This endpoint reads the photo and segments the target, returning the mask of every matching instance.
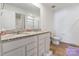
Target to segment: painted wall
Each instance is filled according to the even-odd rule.
[[[41,22],[41,29],[45,31],[47,31],[45,30],[49,31],[53,32],[53,11],[47,7],[43,4],[41,4],[40,12]]]
[[[62,9],[62,10],[55,12],[54,21],[54,29],[56,32],[56,34],[60,35],[62,37],[62,41],[73,44],[79,45],[79,5],[75,6],[74,6]]]

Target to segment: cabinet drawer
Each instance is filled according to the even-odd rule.
[[[39,35],[39,39],[42,39],[50,37],[50,33],[47,33]]]
[[[14,41],[3,43],[3,52],[7,52],[8,51],[16,48],[24,45],[27,44],[27,39],[22,39],[24,38],[21,39],[17,39]]]

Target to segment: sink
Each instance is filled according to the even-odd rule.
[[[22,34],[29,34],[31,32],[22,32]]]

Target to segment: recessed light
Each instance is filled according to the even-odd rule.
[[[52,8],[55,8],[57,6],[53,5]]]

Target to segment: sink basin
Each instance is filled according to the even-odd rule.
[[[23,32],[20,34],[29,34],[31,32]]]

